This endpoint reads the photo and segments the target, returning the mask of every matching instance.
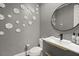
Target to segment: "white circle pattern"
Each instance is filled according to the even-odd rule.
[[[1,20],[5,19],[4,15],[0,14],[0,20]]]
[[[4,32],[2,31],[0,31],[0,35],[4,35]]]
[[[9,23],[5,24],[5,26],[8,30],[9,29],[13,28],[13,24]]]
[[[14,13],[20,13],[20,10],[17,8],[15,8],[13,9]]]

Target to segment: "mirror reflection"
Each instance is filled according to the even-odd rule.
[[[52,16],[52,21],[51,22],[53,27],[57,30],[64,31],[71,30],[78,26],[79,22],[78,19],[79,21],[79,4],[75,3],[69,3],[71,4],[66,3],[62,5],[57,8],[54,12]]]

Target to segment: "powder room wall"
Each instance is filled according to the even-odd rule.
[[[18,3],[6,3],[5,6],[5,8],[0,8],[0,14],[4,15],[5,17],[5,19],[4,20],[0,20],[0,31],[4,31],[4,35],[0,35],[0,56],[3,56],[14,55],[18,53],[20,53],[24,51],[24,48],[25,44],[29,43],[30,44],[30,48],[34,46],[38,45],[38,40],[40,36],[39,37],[40,33],[40,23],[39,12],[38,8],[39,10],[39,6],[36,5],[38,4],[26,4],[28,3],[24,4],[23,5],[27,8],[31,8],[35,10],[36,11],[34,11],[30,9],[31,10],[31,14],[29,11],[28,9],[28,11],[29,13],[26,12],[26,10],[23,10],[20,5],[22,4]],[[6,28],[5,25],[6,24],[8,23],[11,23],[13,26],[13,28],[9,29]],[[18,8],[20,13],[14,13],[13,9],[15,8]],[[21,32],[16,32],[16,29],[19,28],[21,29]],[[25,14],[27,16],[29,17],[27,18],[26,16],[26,19],[24,19]],[[16,23],[17,19],[19,22],[19,24]],[[8,15],[11,15],[13,17],[8,17]],[[22,25],[25,24],[25,27]],[[35,18],[36,16],[36,20]]]
[[[60,37],[58,32],[56,30],[55,31],[51,25],[51,17],[53,13],[53,10],[54,12],[55,8],[58,8],[56,7],[63,4],[61,3],[44,3],[46,4],[41,4],[40,7],[40,12],[41,10],[40,14],[40,18],[41,16],[40,21],[40,29],[41,33],[40,31],[40,37],[44,37],[44,38],[52,36],[59,37]],[[73,21],[72,22],[73,18],[72,20],[73,16],[72,17],[73,13],[72,15],[73,11],[73,10],[74,9],[70,8],[70,6],[69,6],[67,11],[69,12],[65,12],[63,13],[66,13],[66,15],[62,15],[63,17],[64,20],[65,18],[64,25],[66,21],[66,24],[68,21],[67,28],[68,28],[72,26],[74,25],[72,25]],[[71,40],[72,33],[70,31],[68,34],[64,34],[64,39]],[[62,24],[62,19],[58,19],[60,24],[61,22]],[[64,10],[61,11],[62,13],[63,11]],[[69,10],[70,10],[71,11],[69,11]],[[60,15],[61,17],[61,14]],[[68,18],[67,19],[67,17],[68,17]],[[68,25],[69,25],[69,26],[68,27]]]

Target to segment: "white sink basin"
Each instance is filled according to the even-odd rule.
[[[65,39],[61,41],[61,44],[67,45],[71,44],[71,41],[67,40],[66,41]]]
[[[52,42],[64,45],[68,45],[72,42],[71,41],[63,39],[64,40],[60,40],[60,38],[58,38],[51,36],[53,37],[49,37],[48,39],[50,38],[51,43]],[[48,41],[50,41],[48,40],[46,40]],[[46,39],[47,39],[48,38],[46,38]]]

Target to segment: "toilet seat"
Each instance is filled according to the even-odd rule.
[[[42,49],[41,47],[34,47],[32,48],[27,52],[29,56],[40,56]]]

